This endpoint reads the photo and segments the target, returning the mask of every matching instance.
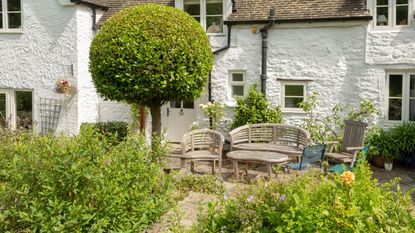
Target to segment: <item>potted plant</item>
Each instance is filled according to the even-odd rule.
[[[409,168],[415,168],[415,123],[404,123],[400,125],[391,130],[391,132],[398,148],[398,153],[402,156],[405,166]]]
[[[391,132],[387,132],[383,130],[378,130],[380,131],[376,134],[372,135],[371,141],[372,149],[370,149],[376,153],[374,160],[375,165],[379,166],[380,164],[378,164],[383,162],[383,167],[388,171],[392,170],[393,164],[393,160],[399,157],[397,144]]]

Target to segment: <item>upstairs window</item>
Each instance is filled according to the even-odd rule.
[[[206,29],[207,33],[223,33],[223,0],[184,0],[183,5],[184,11],[188,13],[192,16],[199,22],[200,22],[203,28]]]
[[[376,12],[375,25],[378,27],[404,27],[410,25],[410,0],[375,0],[375,14]]]
[[[232,97],[237,96],[243,97],[245,94],[245,73],[240,71],[231,71],[230,74],[231,92]]]
[[[22,21],[21,18],[22,14],[21,7],[21,0],[0,0],[0,31],[17,31],[21,30]]]

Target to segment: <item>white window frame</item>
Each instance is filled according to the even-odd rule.
[[[307,100],[307,97],[308,83],[303,81],[281,81],[281,107],[283,112],[287,112],[304,113],[304,110],[301,108],[300,107],[296,108],[286,108],[285,105],[285,97],[286,99],[285,91],[285,87],[288,86],[303,86],[303,101]],[[292,97],[298,97],[296,96],[289,96]],[[297,96],[300,97],[302,96]]]
[[[34,90],[28,89],[0,89],[0,94],[5,94],[6,98],[6,114],[5,118],[9,120],[8,125],[9,129],[16,129],[17,119],[16,91],[19,92],[19,91],[24,92],[31,92],[32,94],[32,122],[36,121],[34,120],[35,115],[35,111],[34,94]]]
[[[391,71],[386,73],[386,83],[385,87],[386,91],[385,100],[385,121],[392,123],[402,122],[405,121],[409,121],[409,107],[410,99],[415,99],[415,97],[410,97],[409,89],[410,85],[410,79],[411,75],[415,75],[415,70],[413,71]],[[389,84],[390,76],[392,75],[402,75],[402,95],[401,100],[402,98],[402,105],[401,120],[389,120]]]
[[[206,26],[207,21],[206,6],[206,0],[198,0],[200,3],[200,23],[202,27],[203,27],[206,32],[207,29],[207,24]],[[175,7],[180,9],[183,10],[184,10],[184,0],[176,0],[175,3]],[[225,24],[223,24],[222,27],[222,32],[218,33],[207,33],[207,35],[224,35],[225,31]],[[222,0],[222,19],[224,22],[225,18],[225,0]]]
[[[12,11],[15,13],[20,13],[21,17],[21,21],[20,28],[8,28],[8,15],[7,2],[10,0],[0,0],[0,4],[2,4],[2,16],[3,24],[1,29],[0,27],[0,33],[9,33],[22,32],[23,24],[23,0],[20,1],[20,11]]]
[[[373,24],[374,28],[379,29],[391,29],[408,28],[412,27],[413,21],[413,0],[408,0],[408,24],[406,25],[397,25],[396,22],[396,9],[398,5],[396,4],[396,0],[388,0],[388,17],[389,15],[388,24],[386,25],[382,25],[378,26],[377,23],[377,0],[372,0],[373,2],[373,13],[374,11],[373,17],[374,15]]]
[[[243,86],[243,92],[244,95],[239,97],[245,97],[247,93],[246,83],[246,71],[244,70],[230,70],[229,73],[229,84],[230,94],[231,98],[235,98],[235,95],[233,95],[233,86]],[[243,80],[244,81],[233,81],[233,74],[242,74]]]

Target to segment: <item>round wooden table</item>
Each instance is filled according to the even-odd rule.
[[[248,162],[261,164],[265,164],[267,167],[267,172],[270,179],[272,174],[272,165],[279,164],[285,164],[289,160],[288,156],[280,153],[275,152],[259,151],[238,150],[227,152],[227,156],[232,162],[235,174],[235,178],[238,179],[239,173],[238,162]]]

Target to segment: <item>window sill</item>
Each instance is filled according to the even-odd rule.
[[[223,37],[227,35],[224,33],[207,33],[207,36],[210,37]]]
[[[283,109],[281,110],[283,114],[307,114],[307,112],[306,112],[302,109]]]
[[[388,26],[384,27],[374,26],[371,31],[374,32],[393,32],[408,31],[414,29],[414,27],[412,26],[408,26],[394,27],[390,27]]]
[[[22,34],[24,33],[23,30],[0,30],[0,34]]]

